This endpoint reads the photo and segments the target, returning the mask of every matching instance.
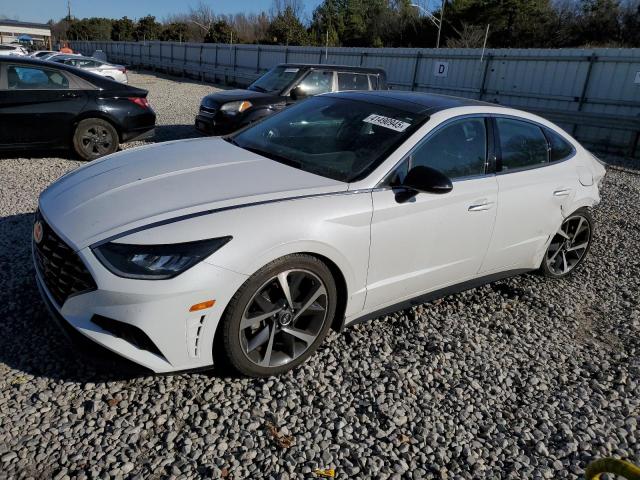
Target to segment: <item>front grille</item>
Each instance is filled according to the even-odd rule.
[[[49,292],[60,307],[70,296],[80,293],[96,290],[97,286],[91,275],[79,257],[49,226],[37,211],[35,221],[41,223],[43,229],[41,242],[37,243],[33,241],[36,266]]]
[[[200,112],[207,114],[214,115],[217,111],[218,110],[214,107],[200,106]]]

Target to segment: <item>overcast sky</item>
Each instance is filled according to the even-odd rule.
[[[139,18],[150,14],[161,20],[170,14],[188,12],[190,5],[197,5],[198,0],[187,1],[173,0],[71,0],[72,15],[79,18],[88,17],[103,17],[120,18],[125,15],[133,19]],[[51,19],[58,20],[67,15],[67,0],[2,0],[0,14],[8,18],[18,20],[44,23]],[[215,13],[256,13],[269,10],[272,4],[272,0],[205,0],[212,8]],[[321,0],[302,0],[306,6],[305,15],[309,17],[315,6],[319,4]]]

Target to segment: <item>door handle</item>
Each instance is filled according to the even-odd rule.
[[[553,195],[558,197],[562,197],[570,195],[571,191],[571,189],[558,189],[553,192]]]
[[[62,95],[64,96],[62,97],[67,98],[75,98],[79,97],[79,94],[71,92],[68,92]]]
[[[468,211],[473,212],[481,211],[485,211],[491,209],[493,205],[493,202],[485,201],[480,201],[480,202],[473,204],[468,207]]]

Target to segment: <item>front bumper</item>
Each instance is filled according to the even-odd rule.
[[[172,279],[155,281],[126,279],[115,276],[102,266],[90,249],[86,248],[77,252],[96,282],[98,289],[69,297],[62,305],[58,305],[48,289],[40,273],[36,267],[37,282],[40,292],[52,313],[72,340],[77,343],[79,334],[128,360],[157,373],[162,373],[203,368],[213,365],[213,340],[220,319],[228,302],[248,276],[243,275],[203,262]],[[105,318],[143,333],[151,343],[133,341],[131,335],[122,335],[120,330],[103,328]],[[189,306],[214,298],[216,303],[212,308],[196,312],[189,312]]]
[[[221,111],[218,111],[214,114],[200,111],[195,120],[195,128],[199,131],[208,135],[225,135],[241,129],[249,123],[247,112],[234,115],[228,115]]]

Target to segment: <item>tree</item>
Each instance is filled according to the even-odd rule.
[[[79,20],[74,18],[68,21],[67,37],[71,40],[111,40],[112,19],[92,17],[89,18],[81,19]]]
[[[621,15],[620,5],[618,0],[582,0],[582,16],[579,29],[580,33],[580,39],[583,44],[616,44],[621,40],[619,19]]]
[[[306,29],[300,20],[296,15],[292,6],[287,6],[284,11],[273,18],[267,32],[267,40],[271,43],[283,45],[304,45],[308,43],[309,39]]]
[[[204,42],[211,43],[232,43],[234,36],[237,40],[237,35],[234,31],[230,24],[223,20],[217,20],[212,26],[208,33],[204,38]]]
[[[182,42],[187,40],[188,28],[187,24],[183,22],[172,22],[165,25],[160,34],[160,40],[167,41],[177,41]]]
[[[111,33],[111,39],[115,41],[128,41],[133,40],[133,36],[135,28],[134,22],[126,16],[125,16],[120,19],[113,21]]]
[[[216,20],[214,13],[210,6],[202,1],[200,1],[196,7],[190,7],[189,16],[189,21],[198,27],[200,34],[196,41],[206,41],[205,39],[210,32]]]
[[[486,32],[485,29],[479,26],[463,23],[460,30],[454,28],[454,30],[457,34],[459,38],[448,38],[446,44],[448,48],[481,48],[483,45]]]
[[[633,47],[640,47],[640,0],[632,0],[623,9],[621,17],[621,32],[622,42],[626,45]]]
[[[152,40],[156,40],[159,38],[161,31],[161,25],[155,20],[155,16],[147,15],[139,20],[133,33],[134,39],[138,41]]]

